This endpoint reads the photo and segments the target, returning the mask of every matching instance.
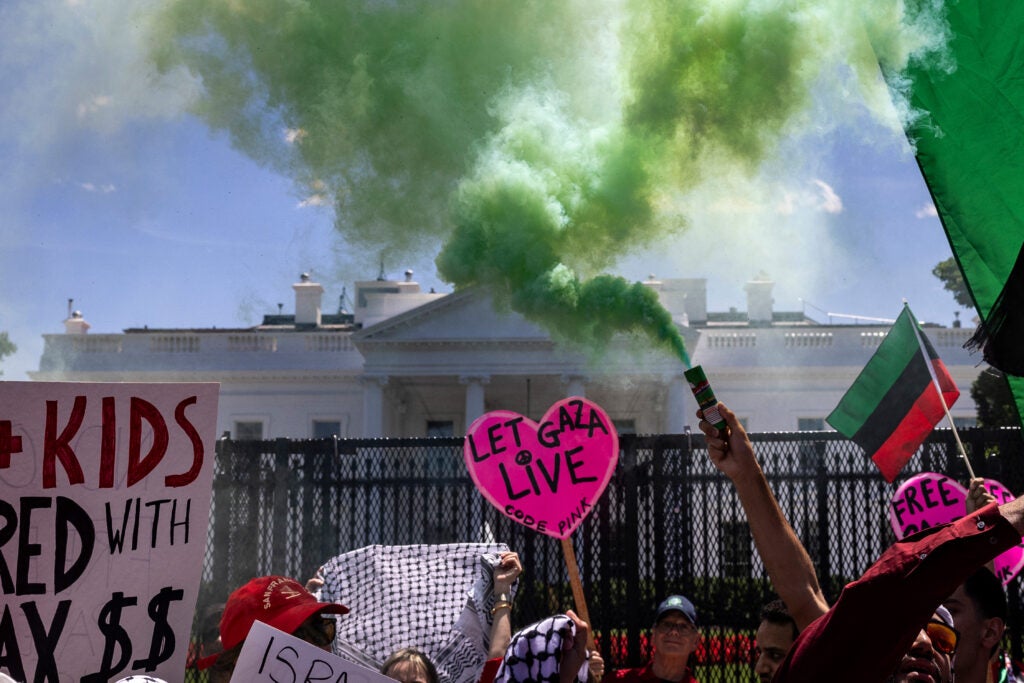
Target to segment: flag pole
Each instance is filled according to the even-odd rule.
[[[922,333],[919,328],[917,320],[910,311],[908,303],[905,298],[903,302],[908,311],[920,349],[925,360],[934,386],[937,392],[942,406],[958,447],[959,453],[966,467],[970,479],[976,478],[976,476],[945,400],[944,396],[933,367],[930,355],[925,347],[921,337]]]
[[[960,456],[963,460],[971,480],[977,477],[976,476],[959,435],[950,412],[940,391],[940,400],[942,404],[948,421],[958,446]]]

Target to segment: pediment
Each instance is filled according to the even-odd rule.
[[[535,341],[548,341],[550,337],[545,330],[513,311],[497,311],[491,298],[482,290],[476,288],[453,293],[363,329],[352,336],[357,347],[377,343],[468,342]]]

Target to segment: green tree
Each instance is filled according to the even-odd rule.
[[[1020,426],[1021,422],[1011,388],[1005,374],[994,368],[990,368],[980,374],[971,387],[970,393],[977,407],[977,418],[979,426],[986,427]]]
[[[946,290],[952,292],[956,302],[966,308],[973,308],[974,304],[962,275],[963,274],[952,256],[936,265],[931,273],[942,281]]]
[[[5,331],[0,333],[0,362],[5,357],[16,352],[17,347],[9,338],[8,333]],[[0,370],[0,377],[4,373]]]
[[[1005,374],[993,367],[980,374],[971,387],[970,393],[977,407],[977,416],[979,427],[1019,426],[1021,422],[1013,393]],[[974,305],[960,270],[954,259],[951,257],[935,265],[931,273],[942,281],[946,290],[952,293],[957,303],[967,308],[973,308]]]

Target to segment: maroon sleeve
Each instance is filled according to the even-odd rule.
[[[1021,537],[999,513],[997,505],[993,503],[953,523],[933,528],[906,538],[890,547],[861,578],[847,585],[834,606],[801,633],[772,682],[802,683],[807,681],[830,680],[835,675],[837,662],[842,662],[844,680],[859,681],[885,680],[893,671],[935,609],[974,571],[1021,541]]]

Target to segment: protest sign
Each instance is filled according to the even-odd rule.
[[[508,517],[539,532],[561,539],[567,539],[591,511],[613,475],[618,460],[618,436],[611,421],[600,407],[584,398],[572,397],[555,403],[546,413],[539,424],[515,412],[500,410],[487,413],[473,422],[464,444],[464,459],[472,479],[484,497]]]
[[[889,510],[890,523],[898,539],[928,528],[956,520],[966,514],[967,489],[955,481],[942,474],[931,472],[924,472],[907,479],[897,490],[890,501]],[[1024,546],[1018,545],[997,557],[994,562],[995,573],[1005,585],[1024,568]],[[1015,499],[1008,489],[996,480],[984,479],[984,486],[995,498],[997,503],[1002,504]]]
[[[205,549],[211,497],[218,384],[160,384],[0,382],[0,590],[4,594],[0,614],[0,670],[17,680],[104,682],[134,673],[145,673],[169,680],[182,680]]]
[[[242,683],[302,683],[314,681],[322,681],[332,683],[393,683],[393,680],[373,670],[355,664],[257,620],[249,632],[238,659],[230,681]]]

